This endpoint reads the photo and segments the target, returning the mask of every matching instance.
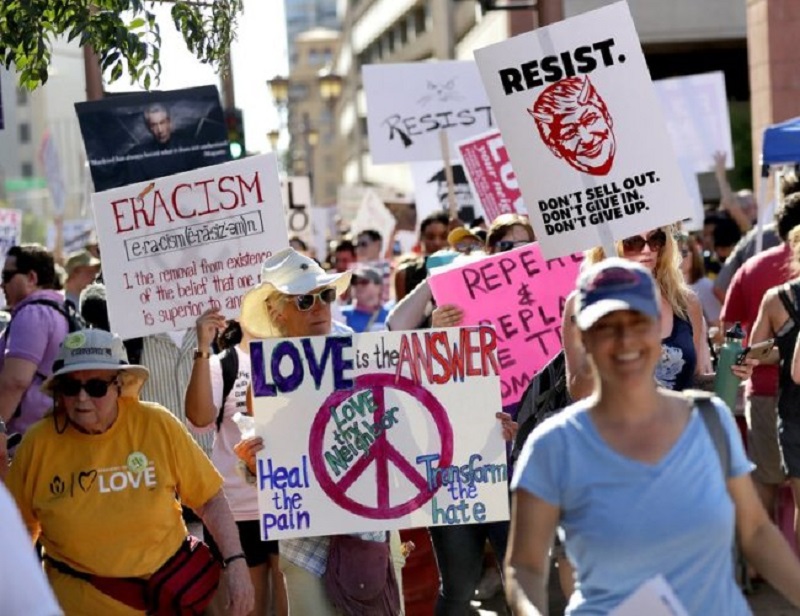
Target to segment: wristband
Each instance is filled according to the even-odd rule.
[[[223,569],[226,569],[234,561],[240,559],[246,559],[245,553],[241,552],[224,559],[222,563]]]
[[[195,348],[193,357],[195,360],[200,359],[209,359],[212,355],[210,351],[202,351],[198,349],[196,349]]]

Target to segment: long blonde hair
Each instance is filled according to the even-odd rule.
[[[665,245],[658,254],[653,275],[659,287],[660,293],[669,303],[675,315],[683,319],[688,319],[689,296],[691,292],[685,281],[680,268],[682,257],[675,236],[676,230],[672,225],[658,228],[664,232],[666,237]],[[600,262],[605,258],[605,253],[602,247],[596,247],[585,252],[585,262],[587,266]],[[617,256],[624,258],[623,241],[616,241]]]

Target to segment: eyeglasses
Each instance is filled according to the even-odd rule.
[[[630,237],[623,240],[623,248],[625,252],[638,254],[644,250],[646,244],[652,252],[657,252],[665,246],[667,238],[664,231],[660,230],[654,232],[645,238],[640,235]]]
[[[8,284],[13,278],[13,277],[22,272],[19,270],[2,270],[2,284]]]
[[[480,244],[473,241],[467,241],[465,242],[460,242],[454,245],[453,247],[457,252],[468,255],[475,251],[479,250],[483,247]]]
[[[496,243],[496,247],[498,252],[506,252],[514,249],[521,246],[528,244],[529,242],[525,240],[519,240],[515,241],[511,240],[502,240]]]
[[[317,298],[319,298],[320,302],[325,305],[332,304],[336,299],[337,295],[336,288],[328,287],[317,293],[313,294],[304,294],[294,296],[295,303],[299,311],[303,312],[311,310],[314,305]]]
[[[103,398],[108,392],[109,387],[116,382],[117,376],[108,381],[97,379],[90,379],[84,382],[70,378],[62,378],[57,383],[56,389],[63,395],[69,397],[73,397],[78,396],[81,390],[84,390],[89,397],[96,398]]]
[[[373,242],[370,240],[366,239],[362,239],[357,242],[356,246],[360,248],[365,248],[370,246]]]

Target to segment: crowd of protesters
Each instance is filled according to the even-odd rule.
[[[394,614],[403,613],[403,562],[413,547],[392,531],[261,542],[254,458],[284,434],[249,435],[241,419],[250,413],[250,340],[464,325],[461,306],[435,304],[427,278],[436,267],[517,249],[536,240],[528,218],[513,213],[467,226],[441,211],[420,220],[418,243],[412,255],[391,255],[393,240],[370,228],[331,242],[327,255],[316,255],[298,238],[262,263],[260,281],[245,294],[238,319],[227,320],[215,309],[201,314],[194,328],[124,341],[110,331],[100,256],[92,245],[59,263],[51,251],[27,243],[10,249],[2,267],[2,288],[10,314],[0,340],[0,506],[6,521],[0,564],[0,613],[43,615],[66,614]],[[775,223],[763,233],[764,251],[756,255],[753,228],[757,211],[751,194],[731,191],[720,156],[714,160],[723,199],[699,233],[689,234],[677,224],[649,230],[617,242],[615,256],[588,250],[575,290],[565,301],[562,329],[568,395],[574,404],[536,427],[514,469],[511,522],[429,528],[440,579],[435,614],[442,616],[469,614],[471,600],[504,590],[514,613],[547,613],[547,575],[555,558],[570,614],[605,614],[655,575],[662,574],[691,614],[745,614],[749,611],[733,576],[732,535],[751,568],[800,606],[800,564],[773,523],[777,488],[788,480],[800,510],[800,427],[793,411],[800,398],[800,282],[800,182],[792,171],[785,174]],[[753,343],[774,338],[777,350],[761,363],[748,359],[729,369],[745,383],[746,439],[741,439],[731,412],[716,399],[684,394],[685,389],[713,389],[718,333],[738,321]],[[343,566],[357,585],[383,580],[373,597],[354,597],[341,573]],[[508,441],[516,436],[515,408],[493,409]],[[354,543],[369,559],[349,559]]]

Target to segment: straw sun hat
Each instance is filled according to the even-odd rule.
[[[350,283],[351,272],[328,274],[312,259],[289,248],[274,254],[263,262],[261,273],[261,283],[246,293],[242,301],[240,325],[256,338],[268,338],[280,335],[264,303],[273,293],[278,292],[287,295],[301,295],[322,287],[331,286],[335,288],[338,296],[345,292]]]

